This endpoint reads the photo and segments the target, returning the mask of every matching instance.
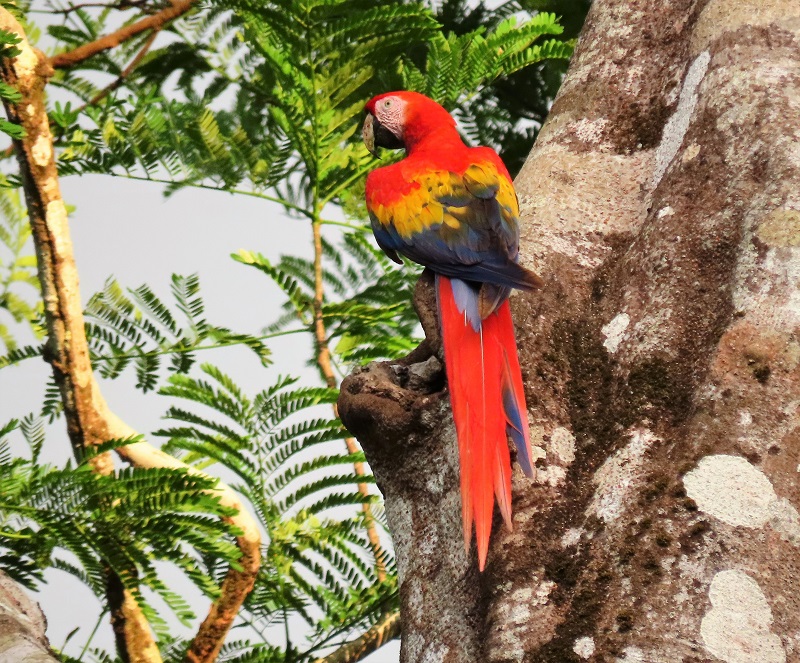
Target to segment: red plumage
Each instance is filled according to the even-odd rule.
[[[489,148],[469,148],[463,143],[448,112],[433,101],[417,93],[397,92],[378,96],[367,103],[364,136],[366,147],[406,148],[407,157],[395,164],[374,170],[367,178],[366,199],[377,243],[396,261],[399,253],[432,269],[436,274],[437,294],[448,384],[459,447],[464,542],[468,549],[474,522],[480,570],[484,569],[487,556],[495,497],[506,524],[511,528],[511,464],[507,438],[510,434],[517,448],[517,458],[526,474],[532,476],[532,459],[523,386],[508,298],[511,288],[532,289],[542,286],[538,276],[517,264],[519,234],[517,199],[508,173],[497,154]]]
[[[448,384],[459,448],[463,530],[465,545],[468,550],[474,520],[480,570],[484,568],[487,555],[495,495],[506,526],[512,528],[511,499],[511,465],[506,433],[507,420],[503,406],[503,393],[511,383],[510,363],[514,363],[519,371],[513,325],[507,300],[482,322],[482,332],[476,332],[455,305],[450,279],[439,278],[437,291]],[[515,394],[515,400],[521,412],[525,412],[524,393]]]

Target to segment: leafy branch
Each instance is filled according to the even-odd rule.
[[[43,310],[41,299],[37,298],[33,303],[18,292],[20,285],[26,290],[39,292],[39,283],[36,273],[36,256],[27,254],[26,250],[31,234],[25,211],[20,202],[18,193],[8,189],[0,189],[0,247],[2,251],[0,265],[0,309],[6,310],[16,324],[26,323],[38,338],[44,333],[38,323]],[[0,337],[7,351],[16,354],[25,355],[25,349],[20,350],[10,328],[4,323],[0,322]]]
[[[49,59],[49,63],[55,69],[67,69],[75,66],[99,53],[113,48],[143,32],[160,30],[164,25],[188,12],[192,7],[194,0],[172,0],[169,7],[155,14],[150,15],[90,42],[70,51],[58,54]]]
[[[173,275],[171,290],[179,311],[187,322],[183,327],[171,310],[146,284],[126,294],[115,280],[109,278],[102,291],[94,295],[88,303],[85,312],[89,320],[86,329],[92,360],[102,377],[115,378],[133,361],[137,378],[137,388],[147,391],[155,387],[162,357],[171,356],[171,372],[187,373],[195,361],[194,353],[199,350],[243,345],[251,349],[264,367],[270,363],[270,352],[261,338],[234,332],[227,328],[210,324],[204,317],[205,306],[200,293],[199,280],[196,275],[187,277]]]
[[[46,81],[37,72],[42,56],[31,48],[19,23],[7,10],[0,8],[0,28],[19,36],[19,56],[2,62],[2,79],[20,91],[18,103],[6,102],[6,110],[11,120],[23,126],[26,136],[15,145],[24,183],[32,234],[39,258],[39,279],[42,287],[48,333],[48,357],[61,392],[70,435],[77,457],[81,458],[94,447],[110,441],[137,437],[137,433],[112,413],[103,399],[91,368],[65,206],[59,189],[49,124],[42,96]],[[224,485],[216,484],[213,489],[223,506],[231,507],[230,520],[242,532],[235,537],[241,556],[236,566],[230,568],[208,616],[201,626],[189,650],[189,657],[197,661],[214,660],[239,606],[251,589],[260,561],[260,534],[237,496]],[[110,566],[106,579],[106,595],[114,616],[120,650],[143,660],[161,660],[150,632],[146,613],[137,600],[139,578],[126,574],[119,574]],[[175,469],[183,465],[142,441],[119,448],[119,453],[137,467]],[[89,463],[97,474],[107,476],[114,472],[108,452],[91,457]],[[49,145],[49,151],[43,155],[40,146],[35,152],[34,145]]]

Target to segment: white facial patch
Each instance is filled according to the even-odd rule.
[[[390,96],[382,99],[376,103],[374,115],[381,124],[396,136],[402,140],[405,120],[405,114],[406,102],[401,98],[394,96]]]

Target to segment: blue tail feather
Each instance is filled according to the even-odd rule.
[[[531,478],[535,475],[530,455],[528,442],[525,435],[523,426],[527,426],[527,421],[523,421],[523,417],[519,407],[510,377],[510,368],[507,355],[504,350],[503,354],[505,365],[502,393],[502,399],[507,423],[506,430],[517,450],[517,461],[526,476]]]
[[[450,280],[452,288],[453,296],[456,306],[461,313],[465,315],[465,319],[469,321],[472,327],[476,333],[480,331],[481,323],[481,319],[479,313],[478,291],[466,282],[459,279],[451,278]]]

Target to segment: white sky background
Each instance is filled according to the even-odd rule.
[[[251,267],[233,261],[229,255],[243,248],[277,260],[281,254],[311,256],[311,230],[308,222],[287,217],[279,206],[253,197],[187,188],[164,200],[162,185],[100,175],[61,178],[63,199],[77,210],[69,217],[84,305],[111,275],[127,288],[146,283],[169,304],[170,275],[199,273],[208,321],[239,331],[256,333],[278,316],[284,298],[267,277]],[[198,353],[198,361],[212,361],[228,372],[247,393],[255,393],[272,383],[279,374],[302,375],[305,382],[318,383],[317,374],[306,366],[311,342],[305,334],[268,340],[275,364],[267,369],[261,368],[252,351],[242,347]],[[65,573],[53,570],[47,574],[48,583],[36,597],[48,618],[48,636],[53,646],[60,647],[73,627],[81,626],[65,651],[77,657],[101,610],[89,589]],[[0,370],[0,423],[39,410],[50,369],[44,362],[34,359]],[[122,378],[101,381],[102,391],[112,410],[145,435],[165,424],[160,418],[168,404],[164,397],[136,390],[130,368]],[[72,456],[63,416],[48,428],[42,460],[61,466]],[[392,663],[399,660],[399,640],[384,647],[367,659],[371,663]],[[106,617],[91,645],[113,651],[113,636]],[[193,606],[200,620],[205,616],[208,605],[202,597]],[[234,637],[256,640],[255,632],[243,628]],[[167,576],[166,583],[175,590],[183,587]]]

